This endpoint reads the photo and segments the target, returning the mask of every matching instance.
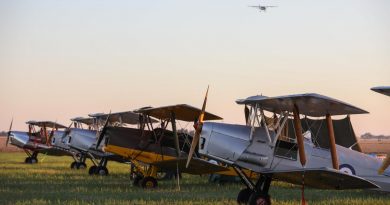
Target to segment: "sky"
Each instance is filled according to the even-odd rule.
[[[14,121],[13,130],[27,130],[25,122],[29,120],[51,120],[67,125],[71,117],[84,116],[90,113],[133,110],[145,106],[161,106],[183,103],[201,107],[206,88],[211,86],[206,110],[224,117],[223,122],[244,124],[243,107],[234,103],[237,99],[259,94],[270,96],[315,92],[345,101],[370,112],[370,114],[351,116],[355,131],[359,135],[366,133],[390,135],[390,98],[371,91],[371,87],[390,84],[390,0],[375,0],[315,1],[311,0],[275,1],[214,0],[112,1],[84,0],[80,1],[36,1],[0,0],[0,130],[7,131],[12,117]],[[247,6],[260,4],[277,6],[262,13]]]

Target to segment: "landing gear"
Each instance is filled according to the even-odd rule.
[[[90,176],[91,175],[92,175],[96,173],[97,166],[94,165],[90,167],[88,172]]]
[[[34,164],[38,163],[38,158],[37,160],[38,152],[33,152],[32,155],[29,151],[25,150],[25,151],[28,156],[27,158],[26,156],[25,163],[30,164]]]
[[[256,184],[253,184],[250,180],[241,169],[237,167],[233,167],[234,169],[240,177],[241,179],[247,187],[247,188],[241,190],[238,195],[237,200],[238,204],[260,205],[271,205],[270,195],[268,194],[270,185],[272,180],[272,174],[261,174]]]
[[[108,169],[104,166],[98,166],[96,170],[96,174],[102,176],[107,176],[109,174]]]
[[[138,175],[134,178],[133,182],[133,186],[139,187],[140,186],[140,182],[142,181],[144,177],[140,175]]]
[[[87,167],[86,163],[84,162],[80,162],[76,163],[76,168],[79,169],[86,169]]]
[[[38,159],[35,157],[28,157],[25,159],[25,163],[30,164],[34,164],[38,163]]]
[[[150,177],[146,177],[142,179],[141,184],[142,188],[147,189],[149,189],[156,188],[158,184],[157,185],[157,181],[154,177],[148,176]]]
[[[70,168],[73,169],[86,169],[87,167],[86,162],[85,164],[86,159],[85,155],[81,155],[77,160],[77,157],[73,157],[75,161],[71,163]]]
[[[254,192],[249,188],[246,188],[242,189],[239,193],[237,197],[237,203],[241,205],[247,204],[251,195]]]
[[[106,166],[107,164],[107,160],[106,158],[102,158],[98,166],[94,165],[90,167],[88,172],[90,176],[91,175],[95,175],[106,176],[110,173],[109,172]],[[96,163],[92,160],[94,164]]]

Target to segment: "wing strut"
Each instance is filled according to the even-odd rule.
[[[331,116],[332,115],[328,114],[326,116],[328,130],[329,136],[330,152],[331,150],[332,164],[334,169],[338,170],[339,168],[338,158],[336,148],[335,138],[333,125]]]

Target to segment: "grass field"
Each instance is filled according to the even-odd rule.
[[[68,167],[72,161],[70,157],[61,157],[39,156],[40,163],[32,165],[22,163],[25,157],[24,153],[0,153],[0,204],[91,204],[236,204],[236,197],[238,192],[243,186],[239,184],[230,184],[220,185],[207,183],[207,177],[184,175],[181,181],[181,191],[177,190],[175,181],[159,181],[159,188],[149,191],[145,191],[137,187],[133,187],[128,175],[129,165],[110,162],[108,166],[110,173],[108,177],[89,176],[86,170],[72,170]],[[366,204],[379,205],[390,204],[390,195],[381,193],[358,190],[348,191],[335,191],[307,189],[305,193],[309,204]],[[293,205],[300,204],[300,188],[285,183],[274,182],[270,192],[273,204]]]

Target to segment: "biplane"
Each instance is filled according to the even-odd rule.
[[[267,6],[261,5],[257,5],[255,6],[247,6],[250,7],[255,8],[259,10],[259,12],[267,12],[265,11],[269,8],[278,7],[276,6]]]
[[[39,162],[37,157],[39,153],[50,155],[58,156],[69,155],[69,153],[65,151],[54,149],[51,143],[51,139],[55,136],[62,135],[63,131],[58,130],[67,128],[66,127],[58,123],[50,121],[29,121],[25,123],[28,124],[28,132],[20,131],[12,131],[13,120],[12,119],[10,126],[7,137],[6,146],[10,143],[24,150],[27,155],[25,163],[33,164]]]
[[[78,153],[76,158],[74,157],[75,161],[71,163],[71,168],[76,169],[81,169],[86,168],[86,159],[90,159],[93,164],[88,171],[90,175],[97,174],[103,176],[108,175],[107,162],[110,161],[127,162],[125,159],[117,155],[107,152],[103,152],[101,147],[96,147],[97,139],[101,131],[100,129],[105,125],[120,126],[138,124],[139,116],[131,111],[121,112],[106,114],[103,113],[91,114],[87,118],[79,117],[71,119],[73,123],[73,128],[69,127],[61,138],[61,144],[71,150]]]
[[[211,122],[203,122],[202,118],[205,108],[200,114],[196,131],[192,143],[187,162],[191,162],[191,156],[198,145],[198,154],[223,162],[233,167],[247,187],[239,192],[237,199],[238,204],[270,204],[269,188],[272,180],[276,179],[298,185],[302,185],[302,202],[305,202],[303,192],[305,186],[322,189],[376,189],[390,192],[390,170],[377,173],[382,164],[380,160],[360,152],[358,146],[354,145],[354,140],[346,140],[342,138],[354,139],[354,133],[349,119],[350,115],[367,113],[366,111],[338,100],[318,94],[309,93],[274,97],[254,96],[235,101],[244,106],[246,125],[242,125]],[[260,177],[254,183],[242,172],[243,168],[260,173]],[[340,116],[348,115],[344,123],[337,120],[332,120],[332,116]],[[337,145],[338,141],[344,141],[344,145]],[[186,166],[191,167],[191,163]]]
[[[156,180],[158,171],[176,171],[177,177],[180,173],[199,174],[206,174],[218,172],[225,172],[230,170],[226,167],[214,164],[205,159],[201,158],[196,154],[191,163],[191,168],[186,168],[185,165],[192,137],[190,134],[183,131],[184,127],[179,126],[181,121],[188,125],[195,121],[201,110],[197,108],[186,104],[173,105],[153,108],[153,107],[142,108],[134,111],[140,115],[141,120],[139,120],[140,124],[137,128],[119,127],[105,127],[98,140],[98,147],[102,142],[105,151],[119,155],[129,160],[135,167],[137,171],[137,175],[132,183],[136,186],[141,186],[144,188],[153,188],[158,185]],[[220,120],[222,117],[206,112],[204,114],[204,120]],[[158,119],[160,123],[154,123],[152,119]],[[139,165],[148,165],[146,169]]]

